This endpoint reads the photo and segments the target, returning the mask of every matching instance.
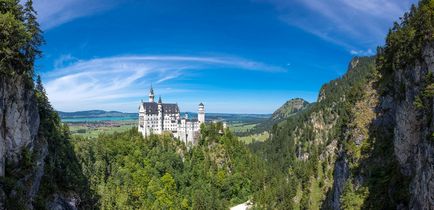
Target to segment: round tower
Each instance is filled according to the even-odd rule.
[[[149,102],[154,102],[154,92],[152,86],[152,84],[149,92]]]
[[[158,111],[158,123],[159,129],[158,127],[160,134],[163,131],[164,117],[162,101],[161,96],[159,98],[157,107]]]
[[[205,123],[205,113],[204,104],[202,103],[200,103],[198,107],[198,120],[200,124]]]

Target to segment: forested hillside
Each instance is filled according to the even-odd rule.
[[[434,185],[433,180],[434,169],[433,156],[433,122],[432,118],[433,104],[434,38],[434,0],[424,0],[404,15],[400,23],[396,23],[387,36],[385,46],[378,49],[378,56],[369,58],[355,58],[351,61],[348,72],[342,77],[323,86],[317,102],[306,111],[288,119],[285,123],[273,128],[269,142],[252,144],[252,149],[262,156],[269,164],[274,165],[287,176],[279,180],[277,185],[272,184],[267,188],[270,192],[256,198],[258,205],[275,207],[283,205],[287,209],[431,209],[434,205],[432,189]],[[279,194],[273,186],[291,185],[284,194],[292,199],[276,199]],[[267,198],[266,194],[277,194]]]
[[[83,168],[83,172],[90,180],[91,188],[97,192],[101,209],[226,209],[232,205],[244,202],[251,198],[252,193],[261,188],[258,176],[264,169],[259,160],[249,152],[247,148],[232,135],[227,128],[222,135],[218,131],[223,131],[222,123],[203,125],[201,129],[201,136],[198,145],[187,149],[182,142],[173,139],[172,135],[152,135],[145,139],[135,129],[122,133],[116,133],[112,135],[102,135],[95,139],[74,139],[74,146]]]
[[[294,98],[296,99],[291,99],[289,100],[275,111],[273,113],[270,118],[265,121],[258,124],[252,129],[251,129],[249,133],[260,133],[265,131],[269,131],[274,126],[272,125],[278,124],[283,121],[299,112],[304,110],[310,105],[309,102],[308,102],[303,99],[299,98]]]
[[[328,190],[332,189],[334,175],[333,171],[335,163],[345,137],[346,127],[352,118],[351,111],[356,101],[363,96],[362,92],[371,79],[375,69],[374,58],[356,58],[351,61],[349,69],[346,75],[323,86],[318,102],[303,112],[289,118],[278,126],[273,127],[271,139],[264,143],[257,143],[251,147],[277,169],[287,175],[272,185],[278,186],[289,185],[284,195],[290,198],[285,201],[285,208],[318,209],[325,198]],[[264,202],[264,205],[282,205],[281,201],[274,199],[274,195],[268,200],[261,196],[257,198],[260,203]],[[264,194],[275,194],[280,192],[274,192],[274,188],[270,186],[269,191]]]

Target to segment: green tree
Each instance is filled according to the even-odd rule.
[[[25,55],[27,63],[29,70],[30,76],[33,76],[34,69],[34,61],[42,55],[42,51],[38,48],[45,42],[42,35],[42,31],[37,20],[37,13],[33,7],[33,0],[27,0],[24,6],[24,18],[26,26],[26,30],[30,36],[30,38],[27,42],[25,49]]]

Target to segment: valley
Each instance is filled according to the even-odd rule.
[[[76,135],[84,137],[90,137],[94,138],[103,133],[109,133],[125,131],[137,126],[138,118],[136,113],[125,113],[114,111],[93,110],[91,111],[69,112],[59,112],[59,115],[63,123],[67,124],[69,127],[72,135]],[[210,122],[225,122],[234,134],[244,136],[239,140],[250,142],[252,138],[262,141],[266,140],[267,132],[259,135],[253,134],[250,135],[255,127],[269,119],[273,115],[269,114],[238,114],[216,113],[207,113],[207,120]],[[191,116],[195,117],[198,113],[187,113]]]
[[[55,62],[55,73],[46,73],[48,82],[43,84],[37,60],[41,60],[44,38],[32,1],[0,0],[0,209],[47,209],[51,210],[110,209],[218,210],[223,209],[309,209],[430,210],[434,208],[434,0],[421,0],[393,24],[385,36],[385,43],[366,56],[355,50],[348,53],[352,56],[342,74],[320,85],[316,101],[310,102],[296,95],[308,95],[306,91],[272,92],[287,86],[309,89],[303,84],[292,84],[300,72],[287,72],[276,66],[238,58],[223,59],[186,56],[129,56],[98,59],[89,62],[67,56]],[[118,101],[138,99],[144,93],[123,93],[125,86],[142,87],[151,82],[148,102],[141,101],[137,113],[97,110],[70,112],[58,111],[54,104],[63,107],[122,107],[131,105]],[[283,93],[287,101],[270,114],[205,113],[205,105],[196,98],[204,98],[214,102],[210,107],[219,110],[267,110],[262,108],[272,103],[259,96],[266,95],[268,100]],[[153,85],[162,86],[161,92],[186,101],[187,110],[198,110],[198,112],[180,112],[178,103],[163,103],[160,95],[158,102],[154,101]],[[272,82],[262,84],[274,75],[286,76],[284,83]],[[321,77],[321,72],[311,71],[305,82],[312,82]],[[173,7],[163,11],[160,6],[159,15],[172,17]],[[194,82],[193,78],[201,73],[201,69],[206,67],[206,76]],[[164,85],[173,78],[180,79],[171,84],[180,89],[176,90]],[[268,49],[255,42],[250,44],[269,53]],[[156,33],[163,28],[155,26],[148,33]],[[296,52],[298,59],[311,53]],[[329,8],[317,2],[314,8]],[[83,101],[75,100],[77,89]],[[242,74],[230,75],[237,67]],[[274,38],[267,37],[270,42],[260,42],[268,46]],[[257,86],[247,88],[254,79]],[[202,27],[218,19],[209,19]],[[129,59],[129,63],[111,63]],[[90,21],[95,16],[76,21]],[[208,20],[204,11],[199,17]],[[232,21],[243,21],[237,15]],[[254,13],[263,9],[255,6]],[[63,68],[69,61],[75,63]],[[241,42],[249,41],[246,35]],[[72,26],[82,25],[72,21]],[[189,16],[183,11],[183,19]],[[241,81],[241,75],[249,82]],[[212,100],[207,94],[215,94]],[[287,68],[293,64],[285,62]]]

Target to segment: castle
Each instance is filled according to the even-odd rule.
[[[186,143],[194,144],[198,136],[200,129],[200,125],[205,122],[205,111],[203,103],[200,103],[198,109],[198,119],[189,119],[187,114],[183,117],[181,117],[178,105],[175,103],[162,103],[161,97],[159,97],[158,103],[154,102],[154,93],[152,85],[149,92],[149,102],[141,102],[139,108],[139,122],[138,129],[145,137],[151,134],[161,134],[165,132],[172,133],[174,137]]]

